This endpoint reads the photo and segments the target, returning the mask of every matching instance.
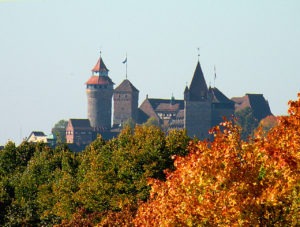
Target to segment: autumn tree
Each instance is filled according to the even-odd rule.
[[[269,116],[268,116],[264,118],[259,122],[259,126],[257,127],[261,127],[264,133],[267,133],[269,131],[278,124],[278,120],[277,117],[276,117],[272,115]]]
[[[143,124],[146,126],[155,126],[159,127],[160,125],[159,120],[155,119],[157,118],[152,117],[148,118],[148,120]]]
[[[241,140],[240,129],[231,122],[225,122],[213,129],[214,141],[210,142],[199,141],[198,143],[191,142],[189,146],[190,153],[185,157],[175,157],[176,170],[168,174],[166,182],[156,179],[150,179],[151,191],[151,197],[149,201],[140,206],[134,222],[136,226],[295,226],[299,226],[300,190],[300,176],[299,172],[300,158],[299,154],[300,140],[300,93],[298,101],[290,102],[289,116],[279,118],[279,124],[272,129],[265,137],[263,133],[257,133],[252,140],[246,141]]]

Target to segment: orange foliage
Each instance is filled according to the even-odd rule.
[[[150,179],[149,183],[152,187],[150,200],[139,207],[134,223],[137,226],[251,226],[295,226],[300,225],[299,215],[300,199],[300,179],[299,175],[300,155],[300,93],[298,100],[289,102],[289,116],[279,118],[279,123],[265,137],[263,132],[256,134],[252,141],[241,141],[240,136],[240,131],[238,127],[229,121],[223,123],[212,130],[215,138],[213,142],[205,142],[201,141],[197,143],[191,141],[189,147],[190,154],[185,157],[175,157],[176,170],[168,174],[166,182]]]
[[[267,132],[277,125],[278,125],[278,117],[271,115],[270,115],[266,117],[260,121],[259,126],[260,127],[261,127],[264,132]]]

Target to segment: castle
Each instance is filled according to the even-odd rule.
[[[100,134],[107,139],[114,137],[119,133],[124,123],[131,120],[138,124],[142,124],[146,122],[150,119],[155,119],[161,128],[166,132],[172,129],[186,129],[188,136],[204,139],[209,137],[208,131],[212,127],[220,123],[224,117],[230,119],[234,113],[236,105],[240,106],[244,99],[237,99],[241,103],[236,103],[228,98],[217,88],[207,86],[199,60],[198,61],[189,87],[185,87],[182,100],[176,99],[172,96],[171,99],[156,99],[147,97],[138,107],[139,91],[127,78],[118,86],[114,90],[114,84],[112,80],[109,76],[109,71],[101,56],[92,70],[92,75],[86,83],[86,90],[88,105],[88,119],[70,119],[66,131],[66,137],[67,143],[81,144],[88,144],[95,138],[95,134]],[[112,101],[113,99],[114,111],[112,114]],[[270,109],[267,102],[263,99],[266,106]]]

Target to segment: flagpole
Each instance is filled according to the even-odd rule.
[[[216,73],[216,68],[214,64],[214,87],[215,87]]]
[[[127,79],[127,67],[128,67],[127,63],[128,65],[127,60],[127,54],[126,52],[126,57],[124,61],[121,63],[126,64],[126,81]]]

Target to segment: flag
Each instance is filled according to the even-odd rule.
[[[127,63],[127,56],[123,62],[122,61],[123,64]]]

